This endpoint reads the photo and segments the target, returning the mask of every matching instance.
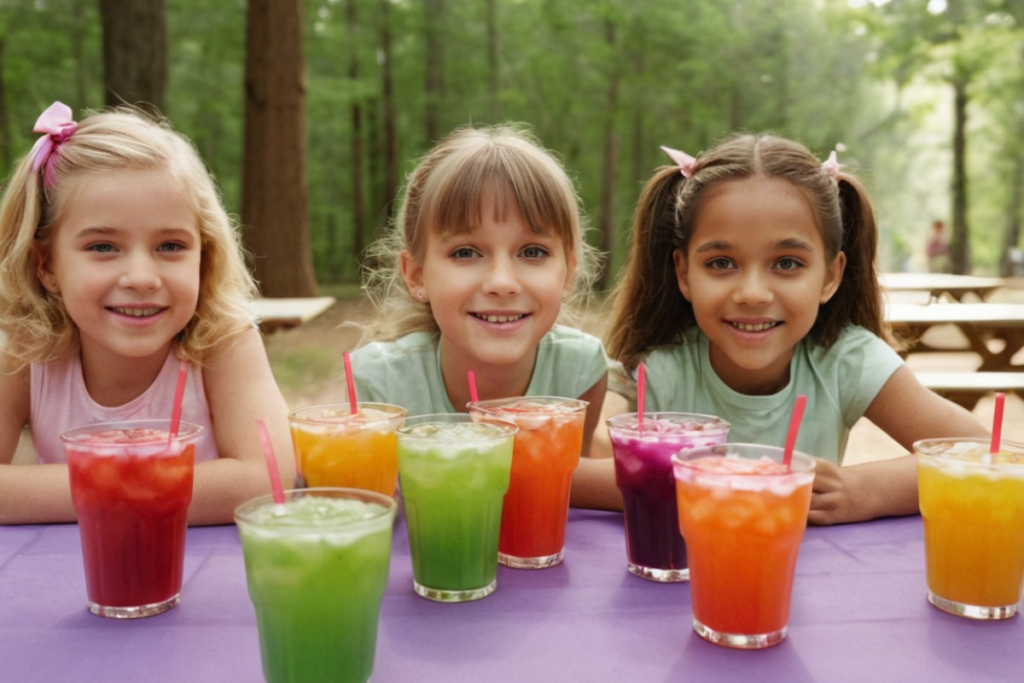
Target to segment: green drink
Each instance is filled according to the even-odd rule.
[[[503,500],[509,486],[514,435],[519,430],[514,424],[497,420],[457,414],[453,415],[430,415],[407,419],[398,436],[398,452],[401,489],[405,504],[415,591],[423,597],[444,602],[459,602],[483,598],[495,590],[499,538]]]
[[[249,593],[256,610],[265,679],[270,683],[326,682],[339,683],[366,683],[373,671],[379,608],[388,578],[392,527],[396,506],[394,499],[374,492],[351,489],[321,488],[286,492],[286,504],[276,505],[270,495],[257,498],[237,507],[235,514],[244,553]]]

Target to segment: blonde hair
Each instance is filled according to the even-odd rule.
[[[502,220],[509,210],[509,201],[514,201],[527,224],[536,230],[546,230],[562,239],[567,257],[574,256],[577,264],[571,284],[572,295],[562,304],[558,321],[573,322],[581,305],[590,292],[595,271],[596,251],[584,241],[585,228],[575,187],[558,160],[538,142],[533,135],[521,127],[502,125],[481,127],[460,127],[448,135],[421,159],[403,187],[401,206],[393,225],[384,237],[371,245],[364,269],[364,290],[379,311],[376,319],[368,325],[365,336],[372,340],[392,340],[414,331],[440,333],[429,304],[413,300],[402,279],[399,265],[401,251],[407,251],[420,263],[429,233],[442,236],[463,231],[480,224],[483,198],[490,191],[495,200],[496,219]]]
[[[179,184],[196,217],[201,246],[200,287],[196,311],[180,334],[180,354],[191,361],[201,362],[205,354],[221,340],[253,325],[249,303],[257,290],[243,258],[236,229],[223,206],[216,185],[190,140],[172,130],[168,121],[155,119],[134,108],[121,107],[87,117],[50,157],[46,167],[51,181],[44,184],[42,171],[33,173],[28,156],[20,161],[9,178],[0,201],[0,329],[6,336],[3,348],[9,362],[18,367],[52,359],[69,350],[77,340],[77,330],[60,297],[50,294],[38,280],[38,250],[46,246],[82,181],[94,174],[130,170],[164,170]]]

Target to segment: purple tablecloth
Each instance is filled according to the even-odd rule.
[[[396,528],[390,583],[383,602],[374,683],[518,681],[739,681],[760,683],[922,681],[930,683],[1021,680],[1024,662],[1024,627],[1021,616],[1002,622],[979,623],[946,615],[926,603],[921,520],[915,517],[808,530],[799,556],[788,638],[782,645],[765,651],[734,651],[706,643],[692,632],[689,585],[652,583],[626,573],[621,515],[575,509],[570,516],[564,564],[541,572],[499,568],[497,592],[482,601],[453,605],[433,603],[413,594],[411,566],[403,525]],[[106,620],[87,613],[78,531],[75,525],[0,527],[0,680],[23,682],[75,681],[200,683],[262,680],[254,612],[248,598],[240,546],[234,526],[190,529],[181,604],[166,614],[132,621]]]

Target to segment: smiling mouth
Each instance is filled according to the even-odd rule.
[[[109,310],[122,315],[139,318],[148,317],[161,313],[166,308],[134,308],[108,307]]]
[[[738,323],[729,321],[729,324],[740,331],[749,332],[762,332],[773,328],[783,323],[779,321],[751,324]]]
[[[501,315],[488,315],[473,313],[471,314],[476,318],[491,323],[504,323],[515,322],[525,317],[527,314]]]

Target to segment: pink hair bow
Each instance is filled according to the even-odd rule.
[[[660,147],[679,168],[682,175],[686,178],[691,178],[694,167],[696,163],[696,158],[676,149],[669,148],[665,146]]]
[[[52,172],[48,162],[51,156],[56,153],[59,145],[68,139],[77,129],[77,123],[72,120],[72,112],[71,108],[57,100],[38,117],[33,132],[46,134],[37,140],[29,155],[32,163],[31,169],[34,174],[45,166],[44,181],[49,186],[52,181]]]
[[[826,161],[822,163],[823,170],[834,180],[838,181],[839,171],[840,173],[840,167],[837,158],[836,150],[833,150]]]

